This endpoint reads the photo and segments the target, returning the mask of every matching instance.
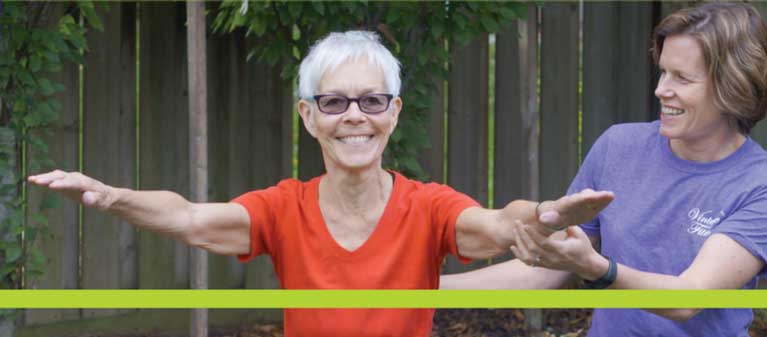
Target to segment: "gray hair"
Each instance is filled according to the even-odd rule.
[[[383,72],[386,90],[395,97],[399,96],[401,84],[400,73],[400,65],[398,61],[386,47],[381,44],[379,37],[376,33],[367,31],[348,31],[343,33],[335,32],[316,42],[306,57],[302,60],[299,71],[299,77],[298,94],[299,98],[309,100],[316,94],[319,86],[319,81],[326,72],[335,70],[338,66],[349,60],[356,61],[365,56],[369,62],[378,66]]]

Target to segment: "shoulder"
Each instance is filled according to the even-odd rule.
[[[234,201],[245,202],[256,200],[276,201],[291,198],[297,198],[299,201],[309,189],[314,185],[318,184],[319,178],[315,178],[309,181],[305,182],[292,178],[288,178],[282,180],[275,185],[266,188],[247,192],[234,199]]]
[[[612,125],[604,132],[603,136],[609,140],[611,144],[622,145],[637,144],[641,141],[657,138],[659,135],[658,131],[659,127],[658,122],[635,123],[625,123]]]
[[[423,182],[405,177],[399,173],[391,171],[395,176],[395,181],[397,185],[398,194],[401,199],[413,201],[434,200],[452,197],[465,198],[470,198],[462,193],[457,191],[451,187],[444,184],[433,182]]]

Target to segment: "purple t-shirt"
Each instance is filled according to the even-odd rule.
[[[714,233],[723,233],[736,241],[761,260],[767,262],[767,152],[750,138],[736,151],[724,159],[709,163],[699,163],[682,160],[671,152],[667,139],[659,134],[659,122],[616,125],[607,130],[594,144],[568,191],[572,193],[588,188],[614,191],[616,198],[594,221],[580,225],[589,235],[600,235],[602,253],[619,263],[641,271],[673,275],[679,275],[690,265],[706,239]],[[596,309],[588,336],[594,337],[631,336],[727,336],[748,337],[747,329],[753,318],[752,309],[705,309],[683,324],[637,309]],[[743,288],[754,289],[759,281],[756,276]],[[767,269],[763,269],[758,276],[767,276]]]

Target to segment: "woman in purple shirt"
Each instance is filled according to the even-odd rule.
[[[661,104],[660,119],[654,122],[617,125],[606,131],[593,146],[569,189],[569,193],[586,188],[614,191],[616,198],[595,220],[566,230],[549,238],[529,228],[518,230],[517,246],[510,248],[519,259],[468,273],[442,277],[442,288],[559,288],[573,274],[580,276],[589,288],[638,289],[749,289],[756,287],[759,276],[767,276],[767,152],[747,136],[755,124],[765,117],[767,109],[767,28],[756,10],[744,3],[707,3],[693,8],[681,10],[665,18],[654,30],[652,54],[662,72],[655,93]],[[596,309],[588,336],[748,336],[748,327],[753,317],[751,309],[670,309],[646,311],[637,309]]]

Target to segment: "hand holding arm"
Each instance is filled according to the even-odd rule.
[[[764,267],[764,262],[728,236],[721,234],[714,234],[706,240],[695,258],[688,268],[677,276],[640,271],[618,263],[617,277],[611,287],[615,289],[737,289],[742,287]],[[548,239],[530,228],[517,232],[519,243],[512,251],[520,251],[518,256],[527,262],[535,261],[544,267],[572,271],[585,279],[594,280],[605,274],[609,263],[607,259],[595,251],[588,243],[588,237],[580,228],[575,226],[567,229],[567,239],[559,241]],[[701,309],[663,309],[650,311],[661,316],[676,320],[684,321],[698,313]]]
[[[490,210],[477,207],[467,209],[460,214],[456,222],[456,239],[460,255],[471,258],[488,258],[507,251],[509,247],[515,244],[513,228],[515,220],[534,225],[537,231],[547,236],[567,226],[584,223],[592,219],[614,199],[612,192],[602,191],[595,191],[588,189],[577,193],[563,197],[557,200],[539,203],[521,200],[514,200],[501,210]]]
[[[192,203],[176,193],[167,191],[136,191],[128,189],[112,187],[78,172],[55,171],[29,177],[28,181],[37,185],[44,186],[88,207],[92,207],[119,217],[137,226],[181,241],[191,245],[209,250],[215,253],[228,255],[245,254],[249,252],[250,237],[249,233],[250,221],[247,211],[241,205],[232,203]]]

